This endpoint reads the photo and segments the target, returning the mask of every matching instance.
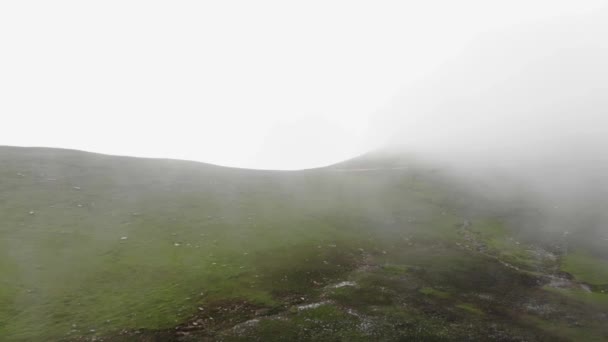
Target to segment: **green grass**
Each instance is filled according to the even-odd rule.
[[[526,316],[522,318],[526,323],[537,327],[548,335],[548,339],[560,341],[583,341],[596,342],[605,341],[607,336],[604,327],[595,322],[591,322],[585,326],[573,326],[564,322],[558,322],[531,316]]]
[[[562,270],[571,274],[581,281],[595,285],[601,285],[608,284],[608,260],[601,259],[579,252],[573,252],[575,253],[570,253],[562,258],[561,270]]]
[[[382,270],[387,273],[395,275],[403,275],[407,273],[412,269],[410,266],[406,265],[387,264],[382,266]]]
[[[329,168],[297,172],[239,170],[183,161],[124,158],[61,150],[0,147],[0,339],[8,341],[48,341],[98,336],[120,341],[138,340],[132,335],[119,335],[120,331],[141,332],[141,339],[170,333],[196,319],[206,319],[207,329],[196,332],[230,340],[461,340],[487,337],[494,327],[480,323],[480,315],[492,316],[477,295],[485,292],[507,300],[493,305],[495,323],[514,336],[535,336],[537,331],[522,330],[519,322],[505,321],[514,302],[535,294],[529,276],[505,267],[496,260],[455,247],[464,241],[457,228],[468,218],[497,255],[524,264],[531,262],[522,246],[511,243],[509,231],[487,212],[475,217],[463,208],[476,206],[474,195],[464,195],[462,190],[422,166],[400,171],[344,172]],[[261,318],[260,323],[242,336],[234,333],[231,327],[253,317]],[[237,302],[269,312],[267,319],[242,308],[226,314],[227,303]],[[289,311],[298,304],[332,300],[316,309]],[[336,288],[330,285],[349,279],[358,285]],[[372,158],[354,163],[359,166],[386,162]],[[218,319],[210,324],[211,307]]]
[[[388,248],[396,236],[435,239],[451,227],[450,218],[437,219],[439,208],[429,202],[423,190],[408,192],[409,177],[405,174],[396,179],[401,186],[395,187],[385,179],[357,173],[339,173],[322,170],[299,172],[270,172],[230,169],[189,162],[114,157],[61,150],[2,148],[0,152],[0,241],[3,257],[0,265],[3,275],[0,285],[0,334],[12,340],[43,340],[88,333],[92,329],[98,334],[137,328],[164,329],[184,321],[210,299],[241,298],[270,307],[287,295],[315,295],[315,283],[326,283],[351,270],[361,257],[359,247],[373,253]],[[415,214],[417,223],[407,222]]]
[[[503,222],[495,219],[489,219],[485,218],[473,222],[471,230],[479,234],[479,239],[485,243],[488,248],[488,252],[495,255],[505,262],[506,262],[529,272],[534,273],[539,269],[546,267],[548,263],[552,263],[552,261],[541,259],[531,250],[531,246],[524,241],[514,236]]]
[[[438,298],[445,299],[449,298],[452,296],[447,292],[446,292],[429,287],[424,287],[419,290],[419,292],[425,295],[426,295]]]
[[[484,312],[475,306],[471,304],[465,303],[461,304],[456,305],[456,308],[463,310],[471,314],[478,315],[484,315]]]
[[[544,287],[545,290],[549,291],[574,300],[583,303],[593,306],[596,306],[604,309],[608,308],[608,294],[593,292],[589,292],[582,289],[563,289],[547,287]]]

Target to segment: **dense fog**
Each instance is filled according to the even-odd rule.
[[[553,219],[545,226],[555,229],[569,230],[583,226],[588,229],[608,231],[608,219],[604,211],[608,198],[608,183],[606,176],[608,169],[608,70],[608,11],[599,11],[589,15],[571,16],[503,31],[489,32],[470,45],[460,57],[446,64],[429,78],[406,88],[375,116],[378,145],[392,147],[449,167],[455,174],[469,182],[484,183],[486,192],[526,194],[526,198],[535,200]],[[577,214],[583,214],[586,219],[583,223]]]

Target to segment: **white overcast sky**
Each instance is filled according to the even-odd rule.
[[[571,16],[588,14],[608,5],[608,1],[487,1],[193,1],[47,1],[0,1],[0,145],[63,147],[111,154],[186,159],[239,167],[293,169],[320,166],[351,157],[377,145],[376,116],[396,95],[420,82],[467,51],[476,40],[490,32],[503,32]]]

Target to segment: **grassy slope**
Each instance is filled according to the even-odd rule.
[[[337,169],[396,166],[382,159],[351,162],[332,168],[295,172],[249,171],[181,161],[122,158],[64,150],[1,148],[0,160],[0,335],[9,340],[23,341],[102,336],[120,340],[119,332],[127,330],[126,340],[132,340],[131,331],[154,330],[153,335],[199,318],[206,331],[192,331],[193,336],[210,332],[227,339],[278,337],[304,339],[324,339],[324,323],[332,326],[333,335],[351,339],[386,338],[482,338],[494,333],[540,340],[552,334],[519,319],[512,304],[538,294],[527,274],[513,271],[495,260],[462,248],[467,242],[457,230],[467,218],[496,255],[506,254],[510,261],[537,270],[538,266],[524,248],[509,241],[500,223],[485,216],[494,216],[492,209],[476,205],[475,215],[466,209],[471,199],[426,168],[351,172]],[[222,303],[241,300],[256,308],[283,316],[265,320],[240,335],[203,315]],[[312,302],[329,298],[334,304],[300,312],[288,309],[301,302]],[[350,278],[360,285],[328,291],[326,285]],[[222,319],[236,324],[253,316],[236,310],[233,316]],[[552,293],[538,292],[541,299],[553,303],[565,300]],[[502,332],[489,331],[491,324],[499,323]],[[561,326],[565,323],[545,316],[540,317]],[[472,323],[480,327],[476,333],[465,327]],[[487,292],[492,304],[478,296]],[[585,318],[589,311],[579,309],[578,314]],[[595,327],[567,327],[563,329],[591,329]]]
[[[590,284],[597,285],[608,285],[608,261],[579,252],[576,253],[572,253],[564,257],[564,261],[562,265],[563,270],[570,273],[576,277]]]

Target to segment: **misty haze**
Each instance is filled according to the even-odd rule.
[[[608,4],[602,1],[430,1],[419,4],[395,2],[150,2],[126,0],[100,3],[23,1],[0,3],[0,324],[1,341],[608,341]]]

